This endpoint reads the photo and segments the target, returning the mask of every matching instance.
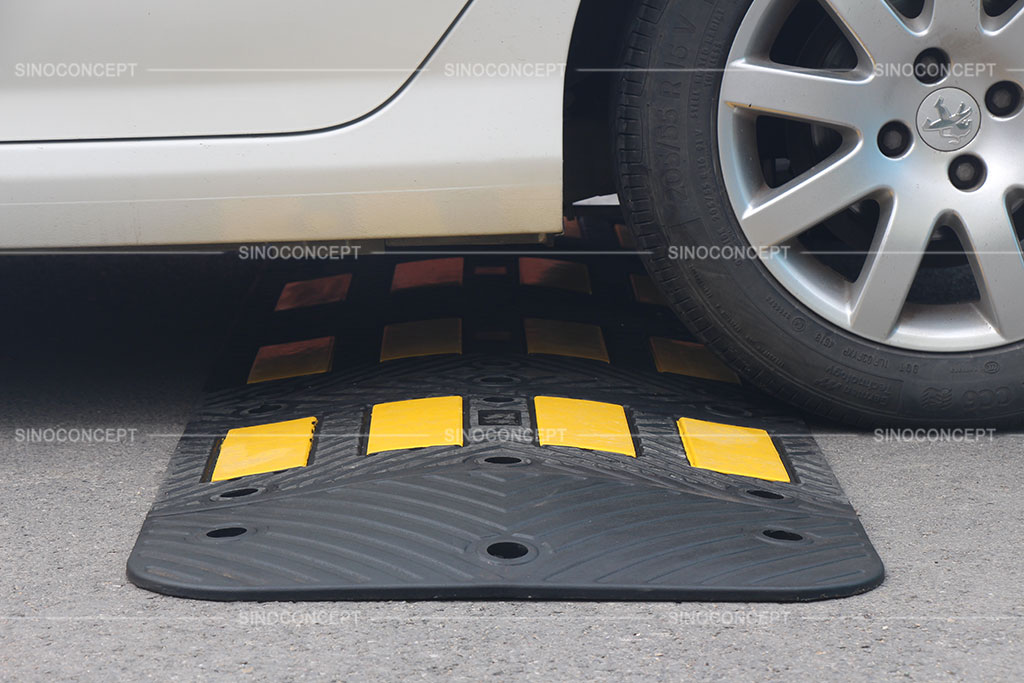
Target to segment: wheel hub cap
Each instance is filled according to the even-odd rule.
[[[934,92],[925,98],[918,112],[917,121],[919,136],[931,147],[939,151],[949,152],[963,149],[976,138],[982,126],[982,113],[977,101],[966,91],[955,88],[944,88]]]

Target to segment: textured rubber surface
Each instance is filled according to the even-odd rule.
[[[338,264],[269,266],[242,312],[234,339],[215,369],[207,394],[179,443],[166,477],[128,563],[128,577],[141,587],[178,596],[227,600],[492,598],[723,600],[811,600],[859,593],[880,583],[884,568],[802,420],[731,380],[663,305],[645,303],[634,287],[642,268],[621,230],[588,225],[589,241],[565,240],[557,258],[538,246],[521,256],[477,251],[454,264],[411,254]],[[689,462],[677,423],[681,417],[769,431],[791,482],[767,481],[700,469]],[[209,475],[227,432],[257,425],[274,434],[281,423],[310,418],[317,420],[307,466],[213,482]],[[332,363],[325,373],[246,383],[268,346],[332,338]],[[612,438],[580,433],[587,421],[544,410],[548,431],[538,429],[537,396],[610,403],[629,423]],[[436,410],[447,422],[399,429],[373,406],[441,397],[462,397],[462,438],[450,438],[451,412]],[[657,372],[652,340],[674,339],[692,353],[676,374]],[[446,445],[368,453],[375,428],[387,430],[393,444],[440,437]],[[397,340],[395,326],[450,319],[462,321],[459,327],[426,325],[424,334]],[[546,351],[584,356],[527,354],[534,320],[544,321]],[[347,274],[343,295],[314,279],[334,276]],[[616,443],[619,453],[579,449],[578,443]],[[386,360],[414,347],[437,355]],[[593,360],[596,334],[608,360]],[[302,289],[317,294],[293,310]],[[389,415],[419,415],[407,405]],[[526,262],[534,254],[560,262]]]
[[[839,485],[799,421],[745,401],[737,389],[674,377],[644,377],[585,361],[473,356],[398,363],[394,366],[215,392],[187,429],[127,566],[131,580],[142,587],[174,595],[210,599],[525,598],[594,599],[811,600],[865,591],[882,581],[883,568]],[[309,467],[214,484],[200,481],[218,435],[242,422],[287,420],[316,413],[322,419]],[[797,483],[783,484],[718,474],[689,467],[674,424],[680,415],[770,429]],[[536,444],[530,420],[530,397],[541,393],[625,404],[635,430],[639,458]],[[466,446],[407,450],[366,456],[362,435],[371,403],[454,393],[466,396]],[[520,427],[480,425],[483,411],[517,414]],[[513,559],[495,558],[486,549],[502,542],[527,554]],[[212,538],[207,534],[223,529],[246,529],[241,535]],[[802,535],[802,540],[777,540],[764,534],[778,532]]]

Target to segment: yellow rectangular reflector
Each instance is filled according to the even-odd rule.
[[[610,362],[602,331],[599,326],[587,324],[561,321],[554,321],[529,318],[524,321],[527,350],[528,354],[543,354],[576,357],[606,362]]]
[[[539,445],[564,446],[616,453],[636,458],[636,450],[624,408],[620,405],[573,399],[537,396],[534,401]]]
[[[462,353],[462,321],[458,318],[432,320],[386,325],[383,333],[380,360],[383,362],[400,359]]]
[[[257,353],[248,377],[249,384],[328,372],[333,361],[334,337],[326,337],[309,340],[261,347]]]
[[[692,466],[727,474],[781,482],[791,482],[790,476],[770,436],[766,431],[685,418],[681,418],[677,424],[687,458]]]
[[[637,302],[651,305],[666,306],[668,305],[660,290],[656,286],[651,278],[645,275],[631,274],[630,279],[635,298]]]
[[[460,257],[433,259],[401,263],[395,266],[391,287],[392,292],[418,288],[440,286],[461,286],[463,282],[464,259]]]
[[[591,294],[591,285],[588,268],[584,263],[544,258],[528,257],[520,257],[519,262],[519,274],[520,284],[526,286],[534,286],[554,288],[586,294]]]
[[[650,340],[652,353],[658,372],[683,375],[704,379],[739,384],[740,380],[734,372],[730,369],[716,356],[703,345],[652,336]]]
[[[275,311],[281,311],[314,306],[343,301],[347,298],[352,279],[352,274],[342,274],[340,275],[288,283],[283,289],[276,305]]]
[[[444,397],[408,400],[374,405],[371,412],[367,450],[367,455],[387,451],[428,447],[463,445],[463,399],[459,396]]]
[[[305,467],[308,462],[317,421],[315,416],[288,421],[233,429],[228,432],[220,446],[211,478],[214,482],[299,467]]]

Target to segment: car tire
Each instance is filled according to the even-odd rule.
[[[719,101],[725,67],[738,32],[754,0],[647,0],[636,4],[624,42],[621,71],[614,87],[615,148],[621,204],[650,274],[686,325],[746,380],[770,394],[811,413],[861,427],[906,426],[1012,426],[1024,422],[1024,344],[1018,342],[976,350],[944,353],[903,348],[863,337],[826,319],[782,285],[760,258],[748,258],[752,250],[728,195],[720,154]]]

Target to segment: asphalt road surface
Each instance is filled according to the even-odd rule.
[[[897,443],[827,425],[816,427],[820,443],[888,568],[884,586],[856,598],[803,605],[447,602],[443,603],[342,603],[222,604],[174,599],[143,591],[125,581],[124,564],[171,455],[254,269],[231,256],[126,256],[0,257],[4,321],[0,354],[0,674],[3,680],[147,678],[162,680],[227,679],[247,674],[277,680],[450,678],[456,680],[811,679],[1024,680],[1024,504],[1024,434],[980,435],[970,442],[948,440]],[[54,439],[33,440],[31,432],[62,426],[112,429],[109,443],[80,444]]]

